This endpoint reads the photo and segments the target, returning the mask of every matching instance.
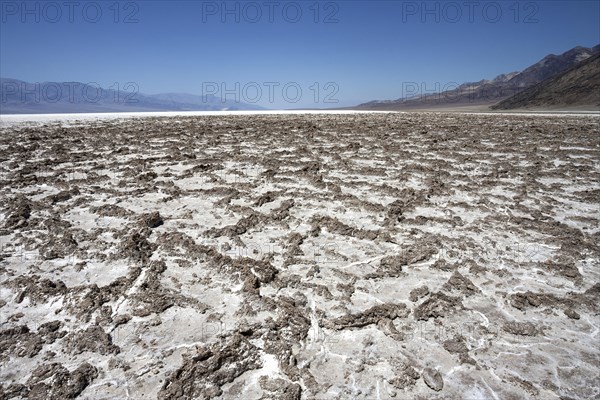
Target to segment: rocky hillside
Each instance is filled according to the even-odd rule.
[[[502,74],[493,79],[465,83],[454,89],[432,94],[417,93],[411,97],[405,96],[396,100],[374,101],[358,105],[357,109],[384,110],[390,110],[439,108],[473,106],[477,105],[490,106],[498,102],[509,98],[541,82],[565,71],[597,54],[600,54],[600,44],[592,48],[578,46],[560,55],[550,54],[534,64],[521,71]]]
[[[595,109],[600,109],[600,53],[571,68],[532,87],[491,107],[493,109],[539,108],[572,107]]]

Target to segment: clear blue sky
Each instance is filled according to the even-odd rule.
[[[214,82],[234,91],[239,82],[241,100],[257,97],[251,82],[256,82],[263,89],[257,104],[272,108],[337,105],[324,103],[327,93],[345,105],[376,99],[392,99],[401,97],[403,82],[425,82],[429,88],[454,82],[473,81],[524,68],[550,53],[561,53],[577,45],[590,47],[600,43],[600,2],[596,1],[483,1],[469,2],[353,1],[286,1],[228,2],[225,10],[222,2],[182,1],[89,2],[79,0],[72,6],[64,5],[64,1],[23,3],[2,0],[0,11],[0,76],[33,82],[56,81],[99,82],[103,87],[135,81],[141,93],[182,92],[202,95],[203,83]],[[302,88],[302,96],[296,104],[287,102],[281,91],[288,84],[288,100],[297,98],[294,86]],[[264,82],[275,82],[272,104],[269,98],[269,86]]]

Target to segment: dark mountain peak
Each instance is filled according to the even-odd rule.
[[[576,64],[568,69],[525,90],[493,106],[492,109],[540,108],[544,109],[553,108],[575,108],[595,110],[600,109],[600,53],[596,53],[584,61]]]
[[[411,98],[392,101],[378,101],[361,104],[357,108],[379,109],[433,108],[443,106],[480,105],[484,104],[490,105],[514,95],[541,82],[565,71],[581,63],[600,52],[600,44],[592,48],[577,46],[558,55],[554,54],[547,55],[536,63],[519,72],[513,72],[499,75],[491,80],[482,80],[475,82],[467,82],[455,89],[435,94],[420,94]]]
[[[502,83],[507,82],[515,76],[520,73],[519,71],[516,71],[508,73],[504,74],[501,74],[495,77],[491,82],[494,83]]]
[[[582,57],[582,55],[586,58],[587,58],[595,53],[594,52],[593,48],[590,48],[579,46],[576,47],[562,54],[563,57],[571,59],[576,59]]]
[[[587,59],[593,55],[594,51],[590,48],[577,46],[559,55],[552,54],[548,55],[538,62],[527,68],[512,78],[508,83],[514,87],[527,87],[540,82],[568,69],[574,65]]]

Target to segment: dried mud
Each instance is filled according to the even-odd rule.
[[[598,116],[392,114],[165,117],[63,123],[53,122],[4,126],[0,138],[0,399],[148,399],[449,399],[482,398],[598,399],[600,307],[600,139]]]

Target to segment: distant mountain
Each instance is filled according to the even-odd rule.
[[[233,107],[229,110],[237,109],[234,107],[244,104],[230,100],[223,101],[222,99],[212,95],[201,96],[184,93],[162,93],[160,94],[152,95],[151,97],[156,100],[170,104],[181,104],[202,106],[206,106],[207,104],[225,107]],[[254,106],[249,104],[245,104],[244,110]],[[255,107],[250,109],[261,109],[261,107]]]
[[[105,112],[178,111],[208,111],[231,110],[258,110],[263,108],[255,105],[229,100],[224,101],[213,95],[202,96],[180,93],[172,93],[153,95],[137,93],[137,88],[133,83],[129,86],[125,85],[119,90],[107,88],[102,88],[94,84],[86,84],[78,82],[45,82],[36,84],[8,78],[0,78],[0,114],[31,114],[64,113]]]
[[[578,46],[560,55],[551,54],[545,57],[537,63],[524,70],[509,81],[511,85],[522,87],[527,87],[541,82],[562,72],[587,59],[598,52],[599,46],[592,48],[587,48]]]
[[[490,108],[501,110],[523,108],[576,108],[585,108],[595,110],[600,110],[600,54],[596,54],[568,69],[501,102]]]
[[[513,72],[500,75],[491,80],[483,80],[461,84],[456,88],[438,93],[419,94],[395,100],[373,101],[361,104],[354,108],[373,110],[388,110],[421,109],[474,106],[489,106],[508,98],[526,89],[560,73],[593,56],[600,53],[600,44],[592,48],[576,47],[560,55],[550,54],[531,66],[519,72]]]

